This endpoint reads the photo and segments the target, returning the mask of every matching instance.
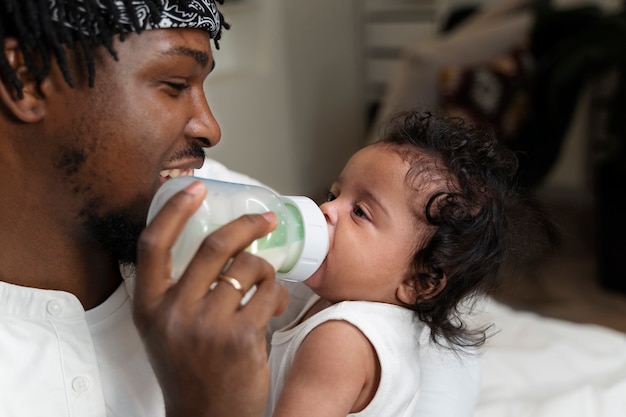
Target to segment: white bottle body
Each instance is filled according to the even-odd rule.
[[[293,281],[303,281],[315,272],[323,261],[328,250],[328,232],[324,216],[314,202],[306,197],[298,196],[291,197],[278,195],[264,187],[191,177],[179,177],[168,181],[160,188],[154,197],[148,213],[148,224],[152,220],[167,200],[193,182],[199,180],[205,184],[207,192],[202,204],[189,220],[179,238],[172,249],[172,277],[175,281],[180,278],[205,238],[216,229],[244,214],[274,212],[278,218],[278,226],[267,235],[254,241],[246,250],[267,260],[276,269],[278,278]]]

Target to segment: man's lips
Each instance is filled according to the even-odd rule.
[[[185,161],[180,160],[175,164],[171,164],[170,167],[164,169],[159,172],[162,182],[164,182],[170,179],[175,178],[182,176],[191,176],[194,174],[194,170],[201,168],[205,159],[195,158],[193,159],[188,159]]]

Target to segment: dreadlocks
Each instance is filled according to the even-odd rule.
[[[83,54],[88,71],[89,85],[93,87],[95,72],[93,48],[103,45],[113,57],[118,59],[112,43],[116,34],[122,42],[126,33],[135,32],[139,33],[146,29],[162,27],[195,27],[209,30],[217,49],[221,38],[222,28],[229,29],[229,25],[223,20],[223,15],[215,6],[213,0],[193,1],[171,0],[0,0],[0,46],[9,37],[17,38],[28,69],[40,83],[49,73],[52,55],[56,60],[65,80],[70,86],[74,86],[68,67],[66,50],[78,48]],[[16,90],[21,99],[23,85],[3,52],[0,56],[0,73]],[[225,0],[215,0],[222,5]],[[162,17],[166,19],[160,24]]]

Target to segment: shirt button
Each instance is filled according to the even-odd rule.
[[[46,308],[48,313],[53,316],[57,316],[61,314],[63,310],[63,306],[61,302],[57,300],[52,300],[47,303],[47,304]]]
[[[82,376],[78,376],[73,379],[72,383],[72,387],[74,391],[79,392],[83,392],[87,391],[90,387],[90,380],[86,377]]]

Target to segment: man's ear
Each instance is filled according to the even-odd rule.
[[[45,102],[40,92],[38,82],[26,65],[23,54],[16,39],[7,37],[4,41],[3,50],[9,65],[12,68],[22,85],[21,96],[11,83],[5,78],[0,78],[0,99],[13,115],[18,119],[27,123],[32,123],[40,121],[44,114],[45,106]]]
[[[434,297],[440,293],[445,287],[447,283],[447,279],[445,275],[440,279],[433,278],[429,279],[425,282],[420,281],[417,277],[413,275],[403,281],[396,291],[397,298],[403,303],[410,305],[414,305],[420,301],[426,300]]]

